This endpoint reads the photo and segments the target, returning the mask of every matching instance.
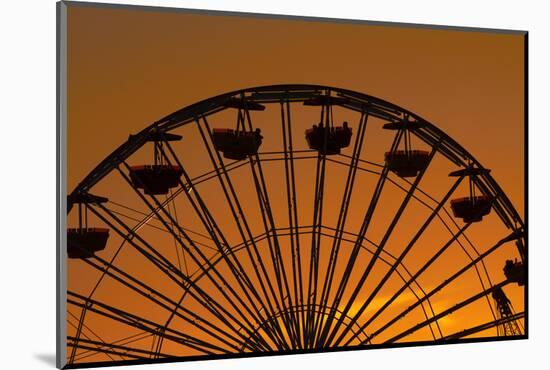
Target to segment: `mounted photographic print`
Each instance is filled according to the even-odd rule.
[[[527,32],[451,27],[61,1],[58,5],[58,367],[74,368],[455,343],[527,338],[526,109],[526,66]]]

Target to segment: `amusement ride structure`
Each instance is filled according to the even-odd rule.
[[[219,95],[185,107],[133,134],[84,178],[68,196],[67,255],[69,259],[68,322],[68,364],[92,361],[163,359],[174,356],[227,355],[243,353],[301,351],[410,342],[446,342],[500,336],[522,337],[525,333],[524,291],[526,282],[525,223],[489,171],[464,148],[435,125],[412,112],[378,98],[340,88],[311,85],[278,85],[250,88]],[[110,329],[125,335],[105,334]]]

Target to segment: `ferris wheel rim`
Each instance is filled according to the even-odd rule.
[[[299,102],[312,97],[318,96],[320,92],[328,91],[340,94],[345,94],[346,98],[362,99],[364,108],[372,115],[372,109],[386,109],[394,114],[406,115],[415,119],[432,132],[438,135],[441,141],[449,147],[457,158],[462,158],[462,165],[470,163],[479,168],[485,168],[470,152],[434,124],[415,113],[400,106],[383,99],[357,91],[327,85],[307,84],[279,84],[275,85],[265,85],[235,90],[204,99],[175,111],[147,126],[135,135],[131,135],[129,139],[101,161],[74,189],[67,198],[67,213],[69,213],[78,196],[87,193],[89,189],[114,169],[115,165],[127,158],[146,143],[148,135],[153,131],[158,131],[166,133],[191,122],[208,112],[231,109],[223,105],[228,99],[240,94],[243,98],[246,94],[287,93],[299,92],[303,93],[302,98],[293,100],[293,102]],[[478,175],[486,182],[485,191],[491,193],[501,204],[499,216],[509,228],[519,230],[524,228],[524,222],[508,197],[489,172]],[[260,96],[249,95],[246,99],[255,102],[272,103],[263,101]],[[426,137],[422,137],[414,134],[426,143]],[[441,145],[437,150],[442,153]],[[448,158],[449,153],[445,153]]]

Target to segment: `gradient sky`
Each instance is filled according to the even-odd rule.
[[[219,15],[213,16],[132,9],[80,7],[73,4],[68,9],[68,186],[69,192],[105,157],[134,133],[171,112],[200,100],[229,91],[248,87],[285,83],[329,85],[357,91],[384,99],[414,112],[436,125],[462,145],[491,171],[522,217],[524,208],[524,39],[522,35],[450,30],[434,30],[389,26]],[[88,294],[98,275],[78,261],[69,263],[69,288]],[[181,151],[190,170],[198,175],[208,164],[206,156],[201,155],[196,133],[182,130],[188,145],[186,151]],[[484,250],[504,235],[495,216],[473,234]],[[450,183],[445,174],[454,169],[440,161],[424,188],[441,196]],[[104,183],[98,185],[98,195],[110,195],[131,203],[125,187],[107,177]],[[108,331],[109,323],[96,319],[90,323],[107,338],[115,339],[126,336],[122,327]],[[107,299],[114,294],[124,298],[125,307],[138,307],[142,302],[131,298],[113,286],[98,293]],[[458,287],[436,302],[442,309],[463,296]],[[415,228],[413,221],[403,225],[395,243],[396,250]],[[512,288],[507,292],[518,311],[523,307],[522,290]],[[314,115],[303,113],[297,127],[298,136],[313,123]],[[488,264],[500,282],[504,254]],[[349,229],[357,230],[364,209],[358,209],[350,216]],[[391,138],[380,136],[369,148],[382,150]],[[370,235],[376,240],[383,231],[385,222],[374,225]],[[429,257],[427,249],[407,263],[414,266]],[[442,232],[435,231],[427,237],[427,242],[445,240]],[[112,237],[103,257],[109,256],[118,238]],[[127,266],[136,266],[139,257],[127,254]],[[447,270],[444,262],[432,272],[434,282],[438,274]],[[334,180],[334,206],[338,204],[339,185]],[[143,272],[148,284],[164,285]],[[305,194],[310,183],[306,175],[300,190]],[[400,303],[408,305],[413,297],[404,294]],[[390,191],[384,200],[390,204],[396,199]],[[205,185],[204,191],[212,195],[216,188]],[[334,179],[346,174],[334,168]],[[244,175],[238,184],[245,189],[247,180]],[[262,131],[270,135],[266,117]],[[141,161],[151,152],[135,154]],[[256,199],[242,200],[252,208]],[[370,195],[367,191],[358,199],[367,201]],[[357,119],[350,115],[350,123],[355,128]],[[447,318],[459,323],[461,315]],[[458,253],[447,257],[449,261],[460,257]],[[98,356],[86,359],[99,361],[104,358]],[[277,177],[272,175],[273,186],[277,186]],[[433,282],[426,278],[425,284],[434,287]],[[314,173],[304,167],[302,174]],[[164,312],[150,314],[160,318]],[[365,156],[379,162],[381,158]],[[262,149],[269,149],[267,140]],[[371,185],[365,180],[366,190]]]

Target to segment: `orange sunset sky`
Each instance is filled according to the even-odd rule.
[[[146,9],[90,7],[71,3],[68,8],[68,169],[67,188],[69,192],[103,159],[132,135],[169,113],[203,99],[242,88],[279,84],[313,84],[340,87],[381,98],[418,114],[448,134],[489,169],[522,218],[524,214],[524,41],[524,34],[418,28],[411,27],[218,14],[214,15]],[[106,277],[93,297],[158,322],[164,322],[169,314]],[[180,288],[159,273],[127,245],[116,259],[117,266],[177,301],[180,297]],[[172,145],[193,178],[213,169],[194,124],[174,130],[185,139]],[[229,216],[219,185],[212,180],[197,187],[233,245],[242,242]],[[429,228],[403,263],[414,273],[450,236],[441,223]],[[490,320],[489,302],[482,300],[439,321],[443,334],[449,334]],[[437,313],[482,290],[474,270],[433,297],[433,308]],[[386,250],[396,256],[430,213],[415,202],[407,209]],[[263,228],[248,166],[231,174],[254,234]],[[419,282],[428,291],[468,262],[467,254],[455,244]],[[137,196],[113,172],[90,191],[144,213],[148,212]],[[335,226],[347,169],[331,163],[327,183],[324,225]],[[274,216],[283,227],[288,225],[282,163],[265,164]],[[437,155],[419,187],[439,200],[454,181],[446,176],[457,167]],[[481,253],[509,233],[494,213],[470,228],[468,237]],[[357,233],[377,178],[364,173],[359,177],[345,230]],[[313,182],[315,174],[315,161],[305,160],[297,166],[297,185],[303,225],[311,224]],[[137,330],[88,313],[85,322],[88,337],[110,342],[136,334]],[[388,149],[394,134],[381,129],[383,122],[374,118],[368,122],[363,159],[383,164],[383,152]],[[381,206],[366,238],[379,242],[404,193],[388,185],[380,201]],[[252,112],[253,123],[265,134],[261,150],[280,150],[279,105],[275,105],[264,112]],[[81,260],[69,260],[68,289],[88,296],[101,274]],[[478,267],[491,277],[485,284],[502,282],[504,260],[518,257],[514,244],[509,244]],[[303,131],[318,120],[318,108],[295,106],[292,132],[298,149],[306,149]],[[152,227],[145,227],[139,232],[175,264],[180,257],[170,236]],[[203,231],[187,200],[180,196],[174,203],[182,224],[198,233]],[[407,290],[373,325],[373,331],[414,302],[415,296]],[[359,321],[363,321],[403,284],[396,276],[391,278]],[[415,310],[379,339],[384,340],[422,321],[422,310]],[[210,118],[211,127],[234,127],[235,111],[226,111]],[[509,285],[504,289],[517,312],[523,311],[523,288]],[[365,297],[388,268],[381,262],[373,271],[359,297]],[[166,340],[162,352],[181,356],[201,354]],[[113,231],[106,249],[97,255],[109,261],[122,241]],[[360,115],[335,108],[335,122],[348,121],[355,130]],[[150,144],[128,159],[130,165],[144,164],[152,159]],[[121,358],[81,351],[75,362],[117,360]],[[68,335],[73,337],[81,309],[68,305]],[[359,255],[350,283],[356,282],[370,255],[366,250]],[[179,331],[200,337],[201,333],[178,318],[170,324]],[[402,341],[431,340],[427,327]],[[153,337],[146,337],[131,344],[137,348],[151,348]],[[208,317],[197,302],[189,299],[187,308]],[[455,197],[467,195],[466,182],[458,188]],[[353,245],[343,243],[342,262]],[[478,334],[485,337],[497,335],[495,328]],[[187,256],[187,274],[197,269]],[[69,214],[69,227],[75,227],[75,211]],[[413,138],[414,147],[428,149],[420,140]],[[246,270],[251,268],[243,252],[239,252]],[[90,215],[90,224],[104,226],[101,221]],[[204,289],[214,291],[214,286],[205,282]],[[197,235],[197,240],[208,244],[208,239]],[[208,257],[216,253],[205,246]],[[361,305],[353,303],[351,314]],[[321,242],[330,245],[330,235]]]

